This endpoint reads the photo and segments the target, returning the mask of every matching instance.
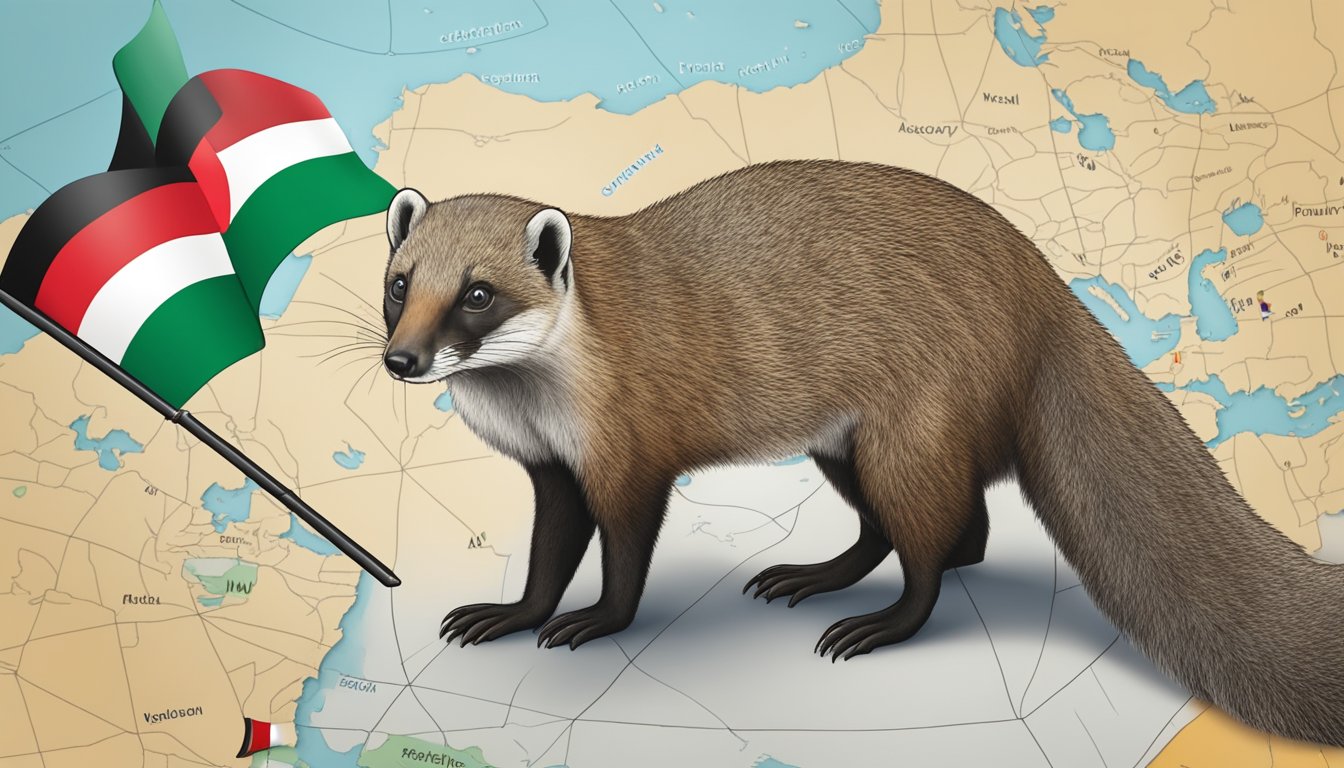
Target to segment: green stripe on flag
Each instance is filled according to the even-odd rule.
[[[113,69],[122,90],[131,103],[146,129],[151,141],[156,142],[163,115],[171,99],[188,80],[187,73],[180,49],[160,3],[155,0],[148,20],[139,33],[113,56]]]
[[[196,282],[174,295],[156,309],[135,334],[119,365],[178,409],[216,374],[235,362],[262,349],[264,340],[256,311],[250,307],[235,275],[225,275]]]
[[[385,211],[396,192],[396,187],[371,171],[354,152],[311,159],[291,166],[277,173],[260,186],[245,202],[222,235],[255,315],[259,310],[262,294],[272,274],[288,254],[303,241],[322,228],[339,221]]]

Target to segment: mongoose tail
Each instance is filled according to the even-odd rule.
[[[1194,693],[1257,728],[1294,738],[1344,746],[1344,571],[1316,560],[1261,518],[1243,501],[1171,402],[1128,362],[1121,347],[1088,315],[1089,323],[1061,321],[1042,364],[1018,433],[1021,486],[1097,606],[1159,667]]]

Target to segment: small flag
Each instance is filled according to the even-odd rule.
[[[244,717],[244,736],[242,744],[236,757],[242,758],[264,750],[279,746],[292,746],[295,742],[295,727],[291,724],[278,724]]]

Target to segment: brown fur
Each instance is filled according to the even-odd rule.
[[[512,388],[562,381],[580,453],[539,490],[534,548],[560,550],[517,605],[464,607],[445,619],[445,633],[474,642],[542,622],[572,574],[573,545],[550,542],[556,525],[597,527],[603,538],[604,591],[596,607],[553,619],[542,631],[542,641],[576,644],[621,628],[633,617],[671,482],[679,473],[702,466],[809,452],[863,518],[863,535],[849,552],[819,566],[779,566],[757,576],[758,595],[802,597],[853,583],[895,547],[906,575],[905,594],[889,609],[837,623],[822,637],[821,650],[846,658],[913,635],[933,608],[944,567],[976,562],[983,553],[985,485],[1013,473],[1098,606],[1153,660],[1192,691],[1256,726],[1294,737],[1344,745],[1344,656],[1339,651],[1344,580],[1338,570],[1316,563],[1247,507],[1176,410],[1064,285],[1030,241],[988,205],[952,186],[915,172],[876,165],[813,161],[762,164],[717,177],[626,217],[570,216],[576,320],[561,374],[483,371],[462,374]],[[540,204],[498,196],[476,196],[437,203],[392,265],[428,262],[454,273],[479,256],[502,290],[517,290],[523,303],[547,301],[547,286],[523,269],[517,235]],[[543,521],[543,487],[573,493],[574,501]],[[839,435],[832,449],[818,448],[818,435]]]

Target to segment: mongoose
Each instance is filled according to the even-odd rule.
[[[525,592],[517,603],[464,605],[445,616],[440,635],[465,645],[540,626],[538,644],[575,646],[626,628],[634,617],[674,479],[682,472],[717,464],[775,459],[806,452],[861,519],[858,541],[827,563],[768,567],[748,583],[758,597],[799,599],[855,584],[895,549],[904,571],[904,590],[889,608],[835,622],[821,637],[816,650],[844,660],[911,637],[931,614],[944,570],[981,561],[988,534],[984,487],[1012,474],[1099,608],[1161,668],[1198,695],[1258,728],[1297,738],[1344,746],[1344,575],[1317,561],[1259,517],[1237,493],[1181,415],[1067,288],[1032,242],[989,205],[947,183],[910,170],[863,163],[792,161],[756,165],[713,178],[624,217],[573,215],[516,196],[470,195],[430,204],[415,190],[400,191],[390,207],[384,308],[389,336],[384,362],[392,376],[408,382],[445,381],[463,421],[490,446],[522,463],[535,487],[535,520]],[[601,536],[602,592],[594,606],[550,618],[596,530]]]

